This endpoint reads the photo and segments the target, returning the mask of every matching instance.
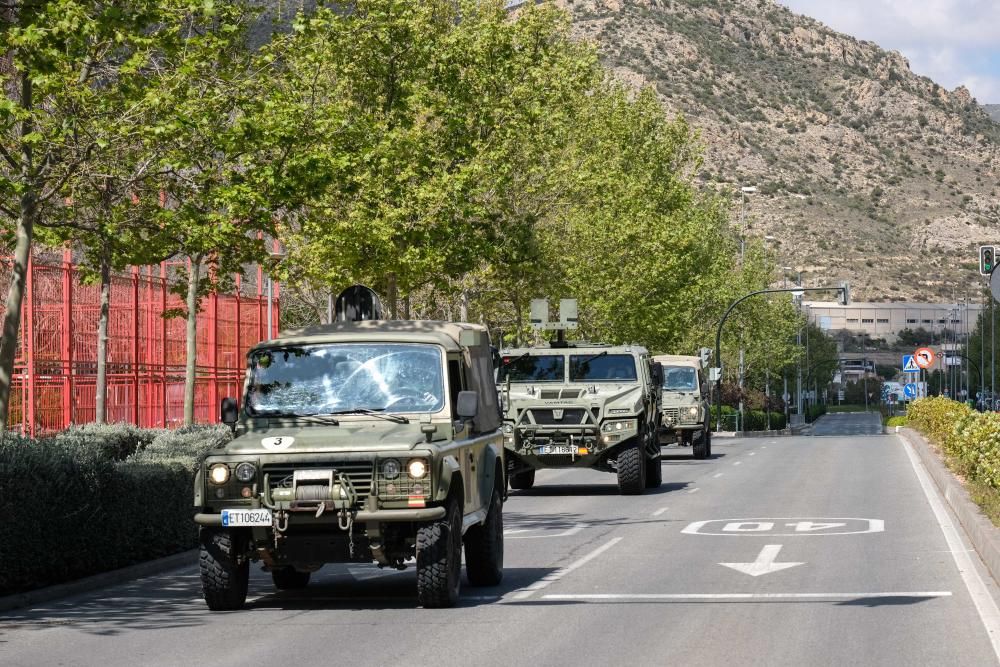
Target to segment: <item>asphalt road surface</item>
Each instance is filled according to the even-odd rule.
[[[522,665],[919,665],[996,665],[1000,623],[996,588],[908,448],[895,435],[860,435],[879,431],[877,416],[832,415],[818,422],[816,436],[715,440],[712,460],[694,461],[683,453],[663,461],[664,486],[639,498],[618,496],[612,475],[588,471],[544,471],[533,490],[513,493],[505,506],[506,570],[502,586],[484,589],[464,588],[460,607],[447,610],[416,609],[413,571],[387,572],[371,567],[326,566],[305,591],[275,593],[268,576],[255,568],[247,609],[237,613],[209,613],[203,603],[195,567],[0,616],[0,665],[129,665]]]

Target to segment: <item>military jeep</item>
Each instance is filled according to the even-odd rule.
[[[403,569],[415,561],[417,598],[422,607],[450,607],[459,597],[463,543],[467,578],[470,585],[496,585],[501,581],[503,558],[502,504],[505,494],[505,463],[491,351],[486,330],[476,325],[417,321],[344,322],[291,332],[256,346],[249,353],[242,411],[233,399],[223,400],[223,421],[233,426],[235,439],[209,455],[197,471],[194,499],[200,531],[200,571],[204,597],[211,610],[235,610],[245,605],[250,561],[260,561],[278,589],[301,588],[324,563],[375,563],[380,567]]]
[[[641,347],[562,343],[539,347],[504,350],[498,367],[497,382],[504,406],[504,445],[507,450],[510,486],[514,489],[529,489],[534,485],[536,469],[574,467],[589,468],[616,473],[620,492],[624,494],[637,494],[661,484],[662,474],[657,434],[660,416],[660,388],[659,366],[651,364],[647,351]]]
[[[663,377],[662,389],[660,441],[663,445],[677,444],[683,447],[690,447],[694,458],[703,459],[711,456],[710,412],[708,398],[708,386],[703,376],[701,359],[697,356],[659,355],[652,358],[662,365]]]

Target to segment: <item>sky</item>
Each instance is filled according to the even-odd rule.
[[[794,12],[815,18],[835,30],[865,40],[871,41],[888,50],[897,50],[907,58],[914,73],[928,77],[950,90],[964,84],[980,104],[1000,104],[1000,0],[776,0]]]

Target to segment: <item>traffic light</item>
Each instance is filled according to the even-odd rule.
[[[996,254],[996,250],[995,246],[989,245],[980,246],[980,271],[981,275],[990,275],[995,267]]]

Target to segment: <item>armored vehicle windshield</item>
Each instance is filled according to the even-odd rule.
[[[497,381],[501,383],[509,380],[513,382],[562,382],[565,378],[565,357],[561,354],[558,355],[523,355],[519,357],[504,359],[498,370]]]
[[[250,415],[282,415],[325,414],[366,410],[406,412],[437,412],[443,407],[445,394],[442,353],[437,346],[426,344],[367,344],[342,343],[282,347],[258,350],[251,355],[247,410]]]
[[[600,354],[570,355],[570,381],[576,382],[595,381],[627,381],[636,382],[638,378],[634,355],[627,354],[616,354],[598,353]]]
[[[697,382],[697,371],[694,367],[664,366],[664,379],[663,388],[669,391],[697,391],[698,387]]]

